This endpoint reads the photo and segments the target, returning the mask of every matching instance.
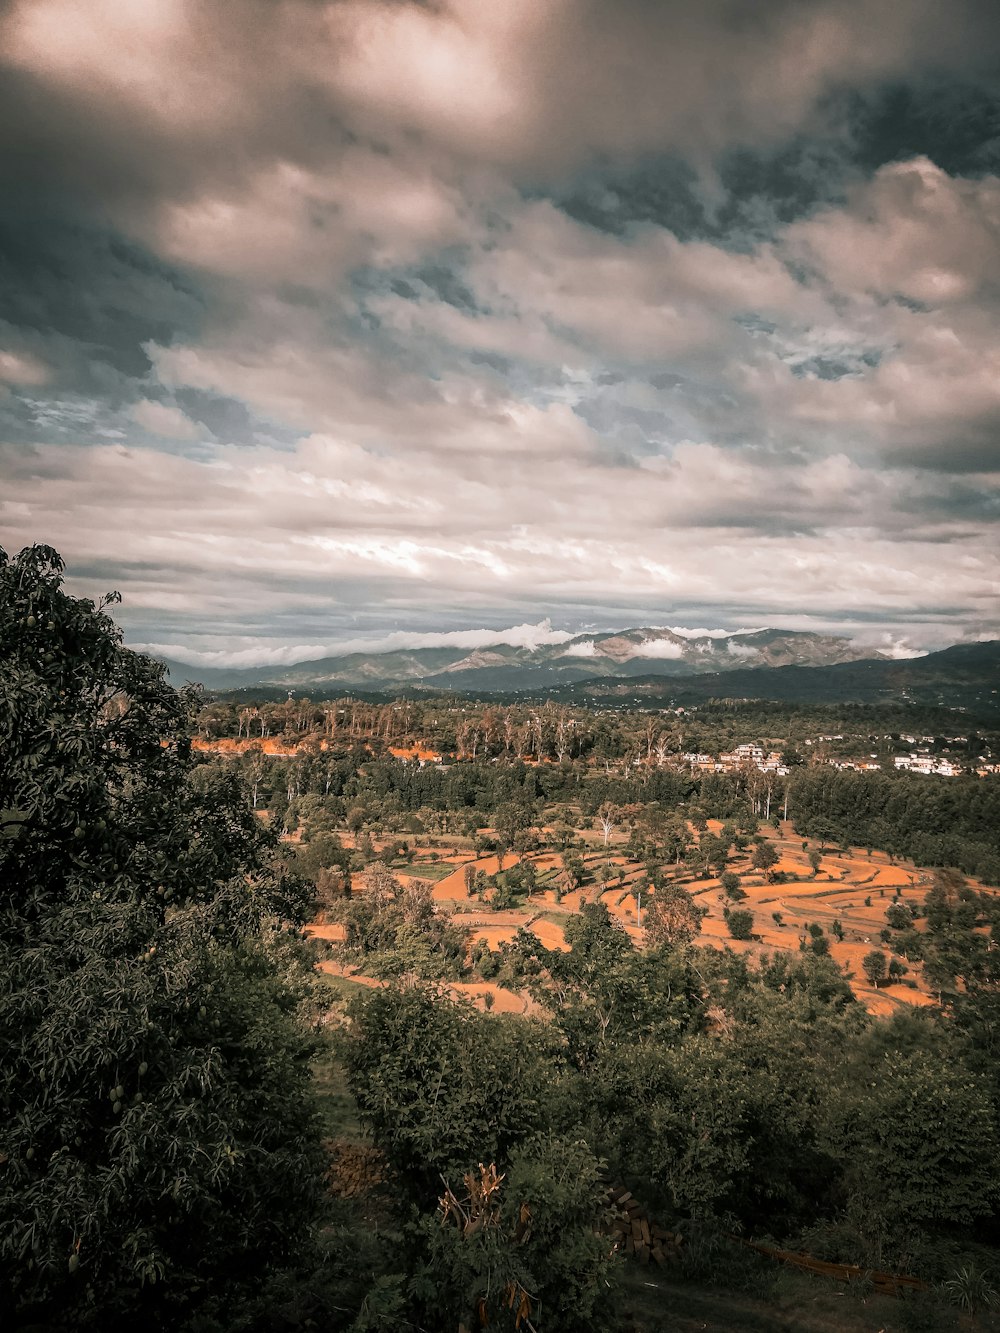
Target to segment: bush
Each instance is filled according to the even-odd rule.
[[[730,935],[734,940],[751,940],[755,915],[749,910],[745,909],[726,910],[724,915]]]

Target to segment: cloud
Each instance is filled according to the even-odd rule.
[[[131,411],[132,419],[144,429],[162,437],[180,440],[189,440],[197,438],[200,432],[197,425],[180,410],[160,402],[144,399],[134,406]]]
[[[31,354],[21,354],[0,350],[0,383],[12,384],[29,387],[42,387],[51,379],[51,369]]]
[[[925,655],[927,650],[915,646],[904,637],[896,637],[890,633],[885,633],[877,637],[875,644],[881,656],[897,660],[907,660]]]
[[[727,629],[690,628],[670,626],[670,632],[684,638],[699,638],[726,639],[739,634],[751,634],[761,632],[759,628],[726,630]]]
[[[637,644],[634,651],[636,657],[668,660],[675,659],[680,659],[684,657],[684,647],[667,639],[647,639]]]
[[[619,3],[315,0],[200,7],[191,0],[13,0],[0,15],[0,166],[6,185],[0,209],[2,537],[6,544],[59,539],[82,587],[121,582],[131,634],[234,653],[280,639],[283,651],[384,637],[385,625],[441,630],[556,615],[557,623],[649,623],[651,615],[728,625],[814,618],[841,625],[891,622],[894,637],[976,632],[997,622],[1000,186],[990,145],[988,64],[1000,22],[992,7],[964,0],[946,9],[922,0]],[[932,79],[950,88],[951,109],[937,145],[968,138],[964,167],[935,154],[930,114],[895,125],[893,106],[925,107]]]
[[[332,656],[342,656],[358,653],[387,653],[428,648],[476,649],[504,645],[534,650],[542,646],[563,644],[573,637],[569,631],[553,630],[549,619],[531,624],[527,623],[503,629],[474,629],[434,633],[398,631],[382,636],[341,639],[319,644],[288,645],[276,648],[264,639],[241,649],[197,650],[183,644],[138,643],[134,645],[138,650],[174,658],[188,665],[207,667],[228,667],[286,665]]]
[[[595,641],[586,639],[579,642],[568,644],[561,656],[565,657],[582,658],[589,658],[597,655]]]
[[[106,512],[115,499],[115,567],[130,576],[76,584],[89,594],[124,582],[127,622],[142,641],[165,641],[140,630],[143,623],[176,614],[203,631],[247,623],[319,626],[376,610],[382,619],[439,616],[441,607],[463,608],[466,625],[478,608],[546,612],[556,606],[632,608],[640,624],[648,607],[711,608],[719,620],[754,612],[758,623],[807,608],[815,615],[933,616],[944,606],[951,616],[995,623],[1000,546],[986,538],[985,520],[923,509],[932,488],[917,475],[888,478],[843,460],[831,472],[828,461],[787,460],[766,454],[737,456],[703,445],[684,445],[671,460],[624,468],[591,453],[558,454],[523,437],[513,467],[501,456],[424,449],[382,454],[318,435],[290,449],[216,445],[207,459],[103,445],[0,451],[5,486],[0,504],[0,539],[8,549],[55,532],[79,568],[109,560]],[[293,644],[327,642],[298,633]],[[833,478],[841,488],[831,509]]]

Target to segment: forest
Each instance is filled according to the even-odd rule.
[[[780,737],[790,756],[817,719],[763,710],[750,719],[723,707],[696,717],[422,704],[279,703],[272,714],[170,688],[158,663],[125,649],[110,608],[68,596],[56,552],[34,548],[0,562],[0,1137],[0,1293],[14,1329],[316,1330],[647,1330],[679,1327],[724,1296],[733,1328],[931,1329],[992,1327],[1000,1286],[1000,950],[1000,785],[995,778],[930,779],[790,762],[788,773],[686,773],[657,758],[696,746]],[[731,890],[732,923],[751,879],[781,886],[783,846],[802,836],[821,864],[851,846],[914,862],[912,891],[885,899],[882,943],[863,964],[877,995],[891,963],[921,970],[929,1002],[873,1013],[817,933],[784,951],[701,946],[700,876]],[[530,866],[550,855],[563,869],[550,892],[578,896],[559,948],[524,927],[495,947],[472,947],[460,914],[445,914],[431,889],[447,844],[497,866],[482,882],[468,874],[468,902],[494,913],[537,892]],[[627,928],[600,895],[612,848],[636,871],[645,924]],[[455,988],[487,974],[526,998],[523,1013],[493,1011]],[[775,1250],[842,1267],[839,1278],[790,1271]],[[632,1251],[620,1243],[626,1200],[642,1204]],[[890,718],[863,715],[872,734],[893,730]],[[345,1188],[344,1157],[368,1164]]]

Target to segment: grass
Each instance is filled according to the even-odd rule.
[[[345,1003],[360,991],[368,989],[364,984],[347,977],[338,976],[327,972],[317,971],[315,975],[317,980],[329,991],[331,1004],[335,1005],[338,1000]]]
[[[360,1141],[365,1137],[360,1122],[355,1100],[349,1089],[344,1070],[330,1051],[324,1051],[313,1062],[314,1088],[317,1096],[325,1137],[341,1140]]]
[[[364,1137],[358,1116],[357,1106],[348,1086],[345,1072],[335,1056],[332,1036],[325,1035],[322,1047],[312,1062],[313,1083],[323,1123],[325,1137],[355,1141]],[[349,1000],[360,991],[369,989],[352,979],[317,971],[316,978],[328,993],[332,1009],[342,1012]]]
[[[406,875],[426,880],[435,883],[451,874],[458,868],[455,863],[426,861],[422,860],[412,861],[398,859],[390,862],[390,869]]]

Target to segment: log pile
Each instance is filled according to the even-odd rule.
[[[670,1231],[651,1221],[637,1200],[622,1186],[613,1186],[608,1189],[607,1198],[611,1219],[611,1233],[615,1250],[634,1257],[642,1264],[654,1263],[660,1266],[674,1265],[679,1262],[679,1253],[683,1238],[679,1232]]]
[[[342,1198],[357,1198],[366,1196],[386,1180],[386,1162],[380,1151],[369,1144],[327,1140],[325,1144],[329,1157],[329,1164],[325,1174],[327,1187],[332,1195]]]
[[[923,1291],[928,1289],[928,1284],[910,1275],[886,1273],[853,1265],[829,1262],[817,1259],[809,1255],[785,1250],[733,1236],[741,1244],[774,1260],[803,1271],[844,1281],[855,1281],[868,1282],[878,1294],[899,1296],[902,1291]]]

